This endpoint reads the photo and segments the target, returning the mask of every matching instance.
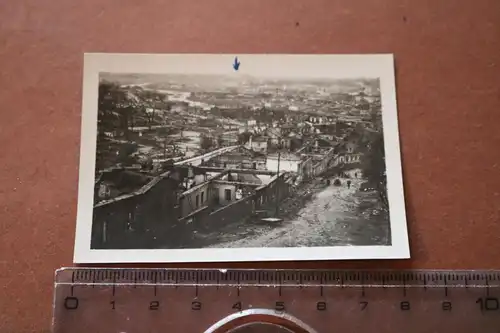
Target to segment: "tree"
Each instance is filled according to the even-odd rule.
[[[165,95],[153,90],[145,90],[141,93],[140,97],[142,101],[145,105],[151,109],[151,113],[148,113],[148,124],[150,130],[152,126],[155,118],[156,112],[156,110],[160,108],[164,102],[165,98]]]
[[[132,155],[137,152],[137,148],[138,148],[137,144],[129,143],[123,143],[119,148],[117,154],[117,162],[127,166],[131,165],[137,162],[137,158]]]
[[[364,155],[362,162],[362,173],[367,179],[370,185],[376,189],[378,193],[380,201],[385,209],[388,210],[387,183],[386,172],[385,157],[384,140],[382,132],[378,132],[373,134],[369,144],[367,152]]]
[[[97,118],[98,127],[96,161],[96,169],[100,169],[109,165],[115,159],[109,154],[113,154],[106,135],[107,131],[113,133],[117,130],[121,131],[126,139],[129,140],[129,127],[134,109],[126,90],[115,83],[103,81],[99,83],[98,92],[98,120]]]
[[[302,140],[301,140],[297,138],[292,138],[290,144],[290,149],[291,151],[295,151],[301,148],[302,146]]]
[[[243,132],[238,135],[238,144],[242,145],[248,142],[251,136],[251,133],[247,132]]]
[[[200,148],[203,150],[208,150],[213,147],[213,140],[209,137],[205,135],[202,135],[200,141]]]
[[[106,82],[101,82],[99,85],[98,100],[98,111],[99,133],[103,133],[107,131],[114,131],[118,126],[123,130],[125,135],[128,133],[128,125],[129,111],[130,104],[127,99],[127,94],[120,86],[114,83]]]
[[[174,169],[175,165],[173,160],[171,159],[164,161],[161,165],[163,171],[172,171]]]
[[[381,110],[379,105],[374,105],[370,110],[370,121],[375,129],[378,130],[382,127],[382,117]]]
[[[218,135],[220,136],[217,136],[217,143],[218,147],[222,147],[224,143],[224,139],[223,139],[222,135]]]
[[[151,171],[154,167],[153,159],[149,156],[146,157],[146,158],[142,160],[141,165],[142,170]]]

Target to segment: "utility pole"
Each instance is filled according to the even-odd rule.
[[[277,172],[276,187],[276,201],[275,214],[276,218],[279,214],[279,189],[280,165],[280,161],[281,153],[279,149],[278,151]]]
[[[164,138],[163,145],[163,158],[166,159],[167,147],[167,138]]]

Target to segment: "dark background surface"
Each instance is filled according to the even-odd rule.
[[[404,261],[295,263],[239,265],[243,267],[287,267],[458,268],[500,268],[500,129],[500,2],[494,0],[458,1],[450,0],[350,0],[203,1],[117,0],[58,1],[38,0],[5,0],[0,2],[0,143],[0,332],[46,332],[50,328],[53,273],[57,267],[72,265],[77,196],[83,52],[202,53],[395,53],[398,104],[407,208],[413,259]]]

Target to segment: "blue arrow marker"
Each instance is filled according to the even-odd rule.
[[[233,67],[236,71],[238,70],[240,66],[240,62],[239,62],[237,57],[236,56],[234,62]]]

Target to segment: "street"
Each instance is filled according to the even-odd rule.
[[[390,240],[389,224],[387,217],[379,216],[370,213],[376,202],[376,194],[358,191],[359,185],[364,181],[359,179],[352,179],[351,188],[347,187],[344,179],[341,186],[329,186],[321,190],[291,219],[286,219],[277,225],[263,224],[257,224],[249,222],[238,222],[230,225],[219,231],[204,235],[200,234],[195,238],[203,239],[207,247],[215,248],[274,247],[300,247],[354,245],[387,245]],[[364,211],[360,211],[360,206],[365,206]]]

